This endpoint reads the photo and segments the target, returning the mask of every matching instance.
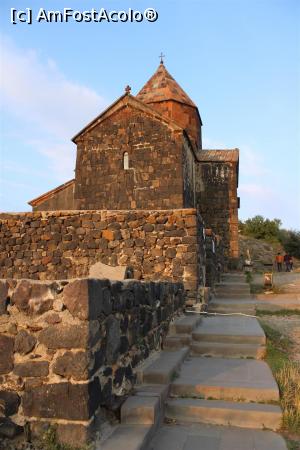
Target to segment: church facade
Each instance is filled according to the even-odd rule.
[[[169,73],[162,61],[157,70],[136,96],[131,95],[129,86],[124,94],[76,135],[72,140],[77,147],[75,178],[29,202],[34,211],[69,210],[160,210],[190,208],[196,208],[204,221],[206,228],[210,228],[223,239],[226,260],[238,257],[238,215],[239,199],[237,195],[239,162],[239,149],[217,149],[210,150],[202,148],[202,121],[197,107]]]

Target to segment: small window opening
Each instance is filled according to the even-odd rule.
[[[128,152],[124,152],[123,157],[123,166],[124,170],[128,170],[129,168],[129,157]]]

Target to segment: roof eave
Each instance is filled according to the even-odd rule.
[[[58,192],[59,192],[65,189],[71,185],[71,184],[75,183],[75,179],[72,179],[47,192],[27,202],[27,204],[28,204],[33,207],[36,206],[45,200]]]
[[[183,131],[183,129],[175,122],[169,119],[161,114],[155,109],[130,94],[125,94],[120,97],[100,114],[93,120],[88,124],[78,133],[71,140],[76,144],[78,137],[90,130],[100,122],[101,118],[108,114],[116,105],[126,98],[128,99],[128,102],[123,105],[123,107],[127,106],[131,102],[134,106],[134,103],[140,107],[138,108],[143,109],[150,114],[158,119],[171,126],[174,130],[179,131]]]

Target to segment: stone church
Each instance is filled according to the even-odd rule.
[[[67,210],[129,210],[133,209],[156,210],[188,208],[196,208],[201,215],[206,228],[210,228],[217,234],[221,236],[227,258],[238,258],[238,218],[239,198],[237,194],[239,162],[239,149],[202,149],[202,121],[198,108],[170,74],[161,60],[159,67],[136,96],[132,95],[128,85],[124,94],[71,139],[77,147],[75,178],[29,202],[34,211]]]

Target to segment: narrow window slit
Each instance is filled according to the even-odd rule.
[[[128,170],[129,168],[129,157],[128,152],[124,152],[123,157],[123,166],[124,170]]]

